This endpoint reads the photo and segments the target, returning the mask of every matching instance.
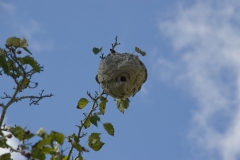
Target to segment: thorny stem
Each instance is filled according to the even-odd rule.
[[[101,94],[94,98],[92,97],[88,94],[93,101],[93,103],[91,109],[88,114],[83,121],[82,123],[81,121],[81,126],[79,126],[79,128],[77,136],[78,138],[82,136],[80,136],[81,132],[82,128],[83,128],[84,124],[91,115],[92,113],[97,107],[95,107],[96,104],[98,99],[104,94],[104,89],[101,93]],[[67,159],[68,160],[70,160],[70,156],[71,156],[73,150],[73,146],[71,146]],[[82,155],[81,154],[81,152],[79,152],[78,156]]]

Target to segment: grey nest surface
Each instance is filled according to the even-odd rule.
[[[120,53],[114,52],[116,53],[110,53],[105,57],[101,60],[98,71],[98,75],[97,75],[96,79],[106,93],[110,95],[114,98],[120,99],[124,99],[128,98],[133,95],[134,95],[140,90],[142,85],[147,79],[147,70],[144,64],[139,59],[137,55],[134,55],[130,53]]]

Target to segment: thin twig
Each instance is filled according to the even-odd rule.
[[[24,99],[30,99],[30,101],[29,105],[31,106],[32,104],[37,105],[38,105],[38,102],[42,99],[48,97],[52,97],[53,95],[54,94],[42,95],[43,94],[43,90],[42,92],[38,94],[41,96],[25,96],[17,97],[15,98],[15,102],[20,101]]]
[[[114,50],[117,45],[121,45],[121,44],[117,42],[117,37],[116,35],[114,44],[112,44],[112,48],[110,49],[111,53],[115,53],[117,51]]]

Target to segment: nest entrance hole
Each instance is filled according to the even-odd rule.
[[[127,80],[127,78],[123,76],[121,76],[120,79],[121,82],[126,82]]]

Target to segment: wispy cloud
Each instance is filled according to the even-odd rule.
[[[15,10],[15,6],[13,4],[2,2],[0,2],[0,17],[2,17],[3,13],[6,12],[8,14],[14,14]]]
[[[214,1],[197,1],[194,5],[186,7],[181,6],[174,16],[170,19],[160,22],[159,27],[162,33],[166,35],[170,40],[175,51],[178,52],[179,59],[167,59],[159,58],[157,66],[166,71],[161,73],[160,77],[174,77],[177,83],[184,85],[188,84],[190,93],[199,101],[199,107],[195,112],[193,116],[193,126],[190,136],[195,139],[202,147],[206,153],[215,153],[225,160],[236,160],[240,153],[240,141],[239,137],[240,133],[240,48],[240,22],[239,18],[240,12],[240,2],[232,0],[228,1],[224,0],[220,2]]]
[[[50,40],[42,41],[38,40],[37,38],[39,34],[44,34],[44,30],[42,28],[40,23],[39,23],[35,20],[30,20],[27,24],[25,23],[20,25],[20,34],[24,35],[28,41],[30,46],[32,47],[30,47],[33,51],[40,52],[46,50],[52,49],[53,47],[53,42],[49,41]]]
[[[29,49],[33,52],[40,52],[54,48],[53,47],[53,42],[47,38],[47,34],[42,25],[35,19],[33,19],[29,18],[29,20],[25,20],[19,16],[18,11],[19,8],[17,8],[12,4],[8,2],[0,2],[0,18],[1,20],[0,27],[5,29],[5,33],[11,33],[14,35],[6,35],[8,37],[13,36],[17,36],[17,37],[21,36],[25,36],[29,43]],[[3,36],[5,37],[5,35],[2,35]]]

